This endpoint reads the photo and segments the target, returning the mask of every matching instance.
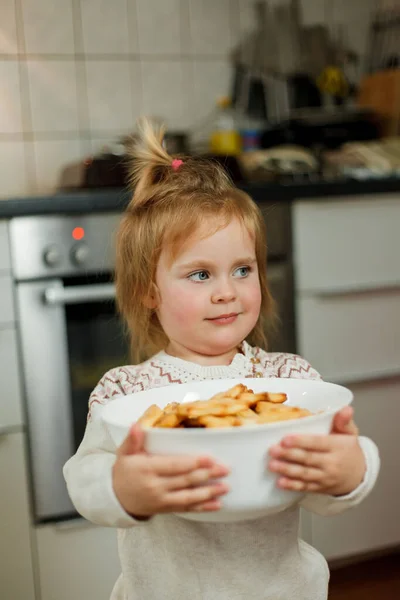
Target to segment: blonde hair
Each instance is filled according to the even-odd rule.
[[[262,297],[260,316],[253,330],[247,338],[250,343],[267,348],[266,330],[274,321],[275,312],[273,301],[267,285],[266,270],[267,249],[264,220],[259,209],[248,195],[235,187],[226,173],[217,162],[193,157],[182,157],[183,163],[177,163],[166,151],[163,146],[164,129],[153,126],[146,118],[139,123],[139,136],[132,150],[131,181],[134,186],[134,193],[123,218],[117,235],[116,246],[116,283],[117,305],[126,323],[131,340],[132,358],[136,361],[142,360],[167,347],[168,340],[159,322],[155,311],[146,306],[146,299],[153,295],[156,288],[155,276],[161,250],[167,246],[172,258],[178,253],[181,246],[196,232],[207,218],[216,225],[213,231],[208,228],[207,236],[226,226],[234,217],[240,220],[254,239]]]

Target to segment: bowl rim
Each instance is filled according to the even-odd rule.
[[[293,422],[305,422],[309,423],[319,419],[323,416],[330,416],[335,414],[345,407],[351,405],[354,399],[354,393],[349,389],[342,385],[321,380],[302,380],[308,383],[322,383],[339,388],[347,394],[349,400],[340,404],[339,406],[323,409],[314,414],[296,419],[290,419],[262,424],[251,424],[234,427],[220,428],[168,428],[142,427],[144,432],[168,437],[179,432],[179,435],[187,436],[200,435],[240,435],[240,432],[257,431],[267,431],[279,428],[285,430],[293,427]],[[130,394],[114,396],[111,402],[107,403],[103,408],[101,415],[101,419],[105,424],[117,427],[121,427],[121,423],[107,416],[114,402],[120,399],[124,399],[136,393]],[[188,382],[188,384],[175,384],[153,388],[143,391],[160,390],[183,385],[189,385],[194,382]],[[302,379],[291,378],[282,378],[282,380],[299,381]],[[279,378],[262,378],[265,379],[281,379]],[[133,420],[129,427],[135,424]],[[237,380],[242,378],[236,378],[231,381]],[[211,380],[205,380],[206,383]]]

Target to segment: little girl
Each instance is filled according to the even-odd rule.
[[[266,247],[263,218],[257,206],[245,193],[234,187],[219,165],[193,158],[172,159],[162,147],[162,135],[144,120],[134,160],[135,191],[120,228],[117,240],[116,280],[118,304],[132,334],[133,349],[148,359],[140,364],[116,368],[105,374],[91,395],[86,433],[78,451],[63,468],[69,492],[77,511],[96,524],[118,528],[119,549],[122,571],[111,596],[112,600],[326,600],[329,576],[326,561],[317,551],[298,538],[299,510],[298,505],[272,516],[243,522],[218,524],[189,521],[172,514],[184,511],[217,511],[229,487],[223,481],[229,469],[209,456],[149,456],[143,449],[143,432],[134,426],[122,446],[116,450],[101,419],[102,408],[116,396],[175,383],[224,378],[275,377],[319,379],[318,373],[303,359],[294,355],[264,352],[266,330],[273,317],[273,303],[267,286]],[[378,451],[371,440],[358,436],[350,407],[336,415],[332,432],[329,436],[288,436],[272,449],[266,467],[278,474],[278,487],[307,492],[301,506],[320,515],[337,514],[360,503],[373,488],[379,469]]]

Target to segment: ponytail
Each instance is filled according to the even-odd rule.
[[[167,152],[163,146],[163,141],[165,132],[165,128],[161,125],[153,124],[147,117],[142,117],[138,123],[138,136],[130,153],[131,162],[129,176],[129,180],[131,184],[135,189],[134,195],[131,204],[136,207],[144,205],[148,200],[148,190],[155,184],[163,180],[167,175],[167,171],[172,168],[173,159]]]

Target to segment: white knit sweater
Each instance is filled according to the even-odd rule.
[[[326,560],[317,551],[298,538],[299,510],[297,506],[272,516],[238,523],[211,524],[186,520],[173,515],[158,515],[147,521],[135,521],[120,506],[112,488],[112,469],[115,459],[115,447],[101,419],[102,407],[116,396],[174,383],[183,383],[208,379],[253,377],[258,374],[268,377],[285,377],[319,379],[318,373],[303,359],[295,355],[268,353],[243,343],[242,354],[237,354],[230,365],[205,367],[160,353],[142,365],[121,367],[108,372],[97,385],[90,398],[90,411],[85,436],[77,452],[65,465],[64,473],[70,495],[77,510],[86,518],[96,524],[118,528],[119,551],[122,573],[113,590],[112,600],[326,600],[329,576]],[[366,475],[361,485],[349,495],[337,498],[324,495],[310,494],[302,502],[303,507],[321,515],[336,514],[356,505],[366,497],[373,487],[379,470],[379,456],[375,444],[367,438],[359,438],[368,464]]]

